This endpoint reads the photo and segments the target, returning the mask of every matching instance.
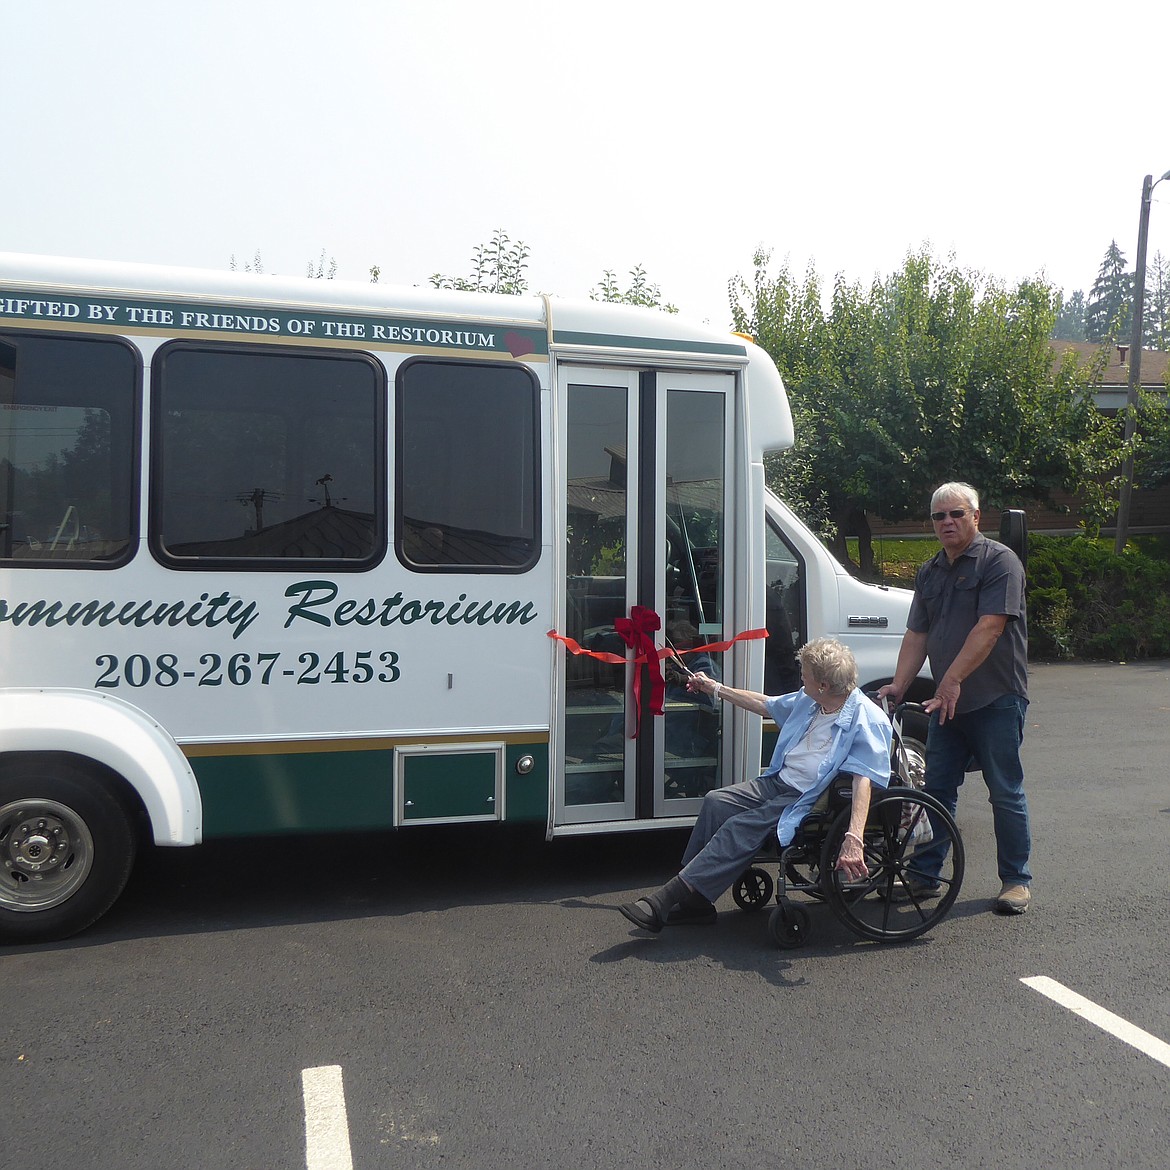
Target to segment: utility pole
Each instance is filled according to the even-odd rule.
[[[1142,352],[1145,273],[1149,219],[1153,188],[1156,184],[1152,175],[1146,175],[1143,180],[1135,270],[1127,400],[1124,434],[1126,452],[1122,468],[1122,480],[1115,539],[1115,554],[1121,555],[1127,543],[1134,473],[1134,459],[1130,447],[1135,429],[1135,414],[1138,401]],[[1170,171],[1166,171],[1156,182],[1170,178]]]

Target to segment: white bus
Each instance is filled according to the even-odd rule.
[[[789,404],[774,364],[751,342],[651,310],[532,297],[504,297],[0,254],[0,939],[60,938],[93,922],[121,893],[140,840],[183,847],[214,836],[379,829],[451,822],[537,822],[549,837],[689,824],[705,792],[750,773],[762,756],[760,721],[702,704],[667,677],[659,717],[649,668],[619,635],[629,619],[651,611],[655,652],[667,644],[737,684],[774,692],[798,686],[792,649],[806,638],[831,633],[854,647],[867,686],[892,676],[909,595],[856,582],[764,484],[763,454],[792,444]]]

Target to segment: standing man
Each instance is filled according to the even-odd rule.
[[[973,760],[982,771],[993,809],[1001,890],[993,907],[1001,914],[1023,914],[1030,904],[1030,830],[1020,754],[1027,703],[1027,638],[1024,571],[1019,559],[1009,548],[979,533],[979,496],[969,484],[953,482],[939,486],[932,496],[931,519],[942,549],[919,569],[894,680],[879,692],[898,703],[928,657],[936,694],[924,706],[931,716],[927,740],[925,789],[954,814],[968,761]],[[940,873],[945,844],[925,846],[915,857],[925,875]],[[924,877],[912,885],[916,897],[938,893],[938,884]]]

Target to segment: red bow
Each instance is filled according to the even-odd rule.
[[[614,623],[615,630],[622,639],[635,653],[635,662],[645,661],[650,673],[651,686],[648,705],[650,714],[660,716],[664,713],[665,682],[661,670],[659,654],[654,642],[652,635],[661,628],[661,620],[655,612],[642,606],[633,605],[628,618],[617,618]],[[634,738],[638,733],[638,727],[643,710],[643,702],[641,693],[642,671],[636,668],[633,679],[633,694],[635,713]]]

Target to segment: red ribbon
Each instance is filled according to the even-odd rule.
[[[763,639],[769,636],[766,628],[760,628],[742,632],[725,641],[710,643],[679,651],[677,652],[682,655],[695,654],[706,651],[719,652],[724,652],[737,642],[742,641]],[[667,657],[671,652],[668,648],[659,652],[659,657]]]
[[[615,619],[614,629],[622,639],[635,653],[633,664],[636,668],[644,664],[648,666],[651,678],[649,714],[661,716],[664,712],[665,683],[660,666],[661,661],[673,653],[669,648],[658,649],[654,644],[652,634],[661,628],[661,620],[654,611],[636,605],[631,608],[630,617]],[[584,649],[576,640],[549,629],[547,636],[562,643],[571,654],[587,656],[606,663],[624,665],[627,660],[625,656],[609,652]],[[725,641],[709,643],[678,652],[683,655],[706,652],[725,652],[737,642],[767,638],[767,629],[761,628],[742,632]],[[632,738],[637,736],[642,709],[641,670],[635,669],[633,684],[635,715],[635,729]]]

